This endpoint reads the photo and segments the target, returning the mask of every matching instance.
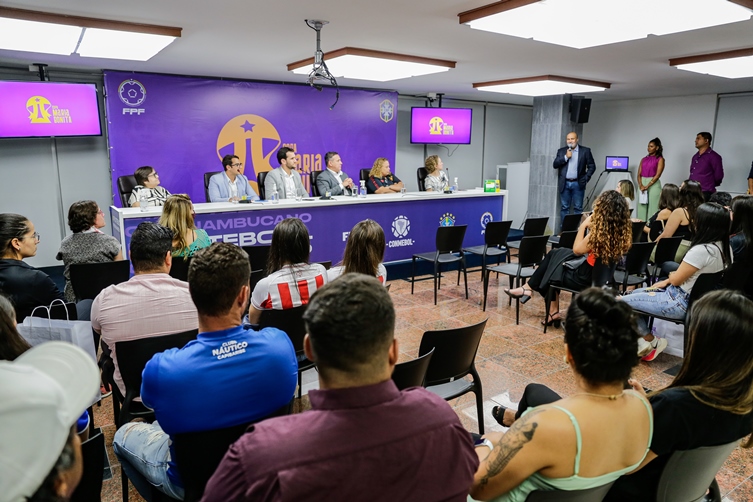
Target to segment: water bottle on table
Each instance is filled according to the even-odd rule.
[[[366,198],[367,192],[366,185],[366,181],[364,180],[360,180],[359,197],[360,198]]]
[[[271,202],[273,204],[278,204],[279,202],[276,183],[273,182],[273,189],[268,198]]]
[[[453,181],[453,183],[450,190],[453,194],[454,193],[458,191],[458,179],[456,176]]]
[[[145,190],[141,190],[139,193],[139,198],[140,212],[144,212],[148,210],[148,198]]]

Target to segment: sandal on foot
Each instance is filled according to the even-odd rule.
[[[529,300],[532,298],[531,291],[524,288],[520,288],[525,292],[521,294],[517,294],[513,293],[511,289],[506,288],[503,289],[504,293],[514,299],[518,299],[521,304],[525,304]]]
[[[503,423],[505,411],[509,408],[499,405],[493,407],[491,412],[493,417],[498,423],[504,427],[511,427],[511,425],[506,425]]]
[[[553,326],[556,328],[560,328],[561,324],[561,317],[559,317],[555,319],[554,316],[560,314],[559,311],[551,314],[549,314],[549,316],[546,321],[541,321],[541,325],[549,327],[549,326]]]

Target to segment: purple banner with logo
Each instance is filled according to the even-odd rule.
[[[334,265],[341,260],[349,231],[358,222],[369,218],[378,222],[384,230],[386,239],[385,262],[410,259],[414,253],[429,252],[435,249],[436,227],[454,225],[468,225],[463,246],[483,245],[484,241],[484,232],[488,222],[502,220],[502,196],[457,197],[453,196],[438,196],[368,204],[331,205],[325,202],[303,208],[294,204],[286,206],[267,206],[262,210],[241,210],[234,212],[196,214],[195,221],[197,226],[206,230],[212,240],[228,242],[242,246],[269,245],[275,225],[287,217],[298,217],[305,223],[311,236],[311,261],[332,261]],[[158,217],[144,218],[126,218],[124,226],[127,250],[133,232],[141,221],[157,221]],[[117,218],[113,215],[114,235],[119,238],[119,229],[115,223]]]
[[[346,89],[341,89],[339,103],[331,110],[335,89],[325,89],[319,92],[309,86],[195,78],[150,74],[107,71],[105,82],[114,200],[119,205],[117,178],[124,175],[132,175],[139,166],[150,165],[158,172],[162,186],[172,193],[188,193],[195,202],[204,202],[204,172],[224,171],[220,161],[225,154],[236,154],[243,164],[243,172],[256,192],[258,173],[277,168],[276,151],[284,145],[293,148],[299,156],[299,166],[305,186],[309,184],[307,173],[325,168],[323,158],[326,151],[337,151],[343,160],[343,171],[357,181],[361,168],[371,168],[376,157],[385,157],[394,165],[396,145],[397,93]]]

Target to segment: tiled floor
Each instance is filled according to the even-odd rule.
[[[506,297],[493,277],[490,285],[486,313],[481,310],[482,288],[478,273],[469,274],[469,299],[465,300],[463,286],[454,286],[451,273],[438,296],[438,306],[433,305],[432,280],[417,282],[415,294],[410,295],[410,283],[400,280],[392,281],[390,291],[397,310],[397,324],[396,335],[399,341],[400,361],[409,360],[417,356],[422,333],[427,330],[459,327],[488,320],[476,359],[476,366],[482,380],[484,392],[484,423],[487,431],[505,430],[495,422],[491,415],[491,408],[496,404],[510,405],[518,402],[527,383],[536,382],[543,383],[564,396],[575,391],[571,371],[563,361],[563,330],[550,328],[545,335],[540,324],[544,314],[544,301],[538,296],[520,307],[520,325],[515,325],[515,306],[508,306]],[[753,451],[738,448],[724,465],[717,478],[726,501],[753,501]],[[100,408],[95,408],[95,421],[106,433],[109,457],[113,467],[113,479],[104,483],[102,497],[103,502],[121,501],[120,469],[110,447],[114,430],[110,397]],[[651,363],[642,362],[635,370],[634,375],[648,388],[657,389],[668,384],[672,379],[662,371],[680,362],[678,358],[663,354]],[[477,413],[473,394],[468,394],[450,402],[468,431],[478,431]],[[316,371],[304,372],[303,393],[318,386]],[[310,407],[306,395],[296,405],[296,411]],[[135,502],[144,501],[131,486],[129,500]],[[563,311],[567,306],[567,298],[563,295]]]

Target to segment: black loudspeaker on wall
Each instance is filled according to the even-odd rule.
[[[592,99],[584,98],[580,98],[572,97],[570,109],[571,117],[571,122],[578,123],[587,123],[589,118]]]

